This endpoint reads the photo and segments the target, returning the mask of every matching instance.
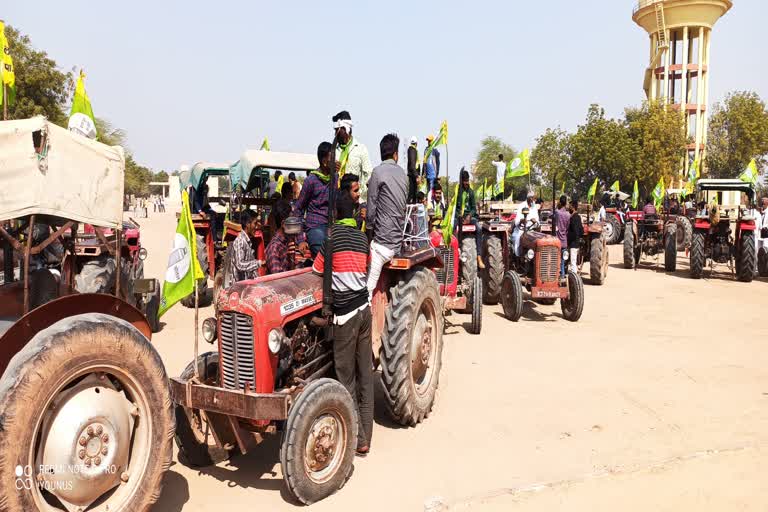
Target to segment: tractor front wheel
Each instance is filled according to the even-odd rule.
[[[768,247],[765,246],[760,248],[758,256],[758,272],[760,277],[768,277]]]
[[[591,284],[599,286],[603,284],[607,275],[608,259],[608,252],[605,238],[600,236],[592,236],[590,242],[590,276]]]
[[[666,227],[665,238],[665,252],[664,256],[665,260],[665,272],[675,272],[676,268],[677,254],[677,249],[678,245],[677,240],[677,224],[670,224]]]
[[[625,230],[623,246],[623,253],[624,267],[627,269],[633,269],[636,265],[635,250],[636,242],[633,229],[633,222],[628,222],[625,227]]]
[[[692,237],[693,227],[690,219],[681,215],[676,217],[677,233],[677,247],[678,251],[684,251],[690,247],[692,242]]]
[[[472,298],[471,294],[472,284],[475,278],[478,274],[477,261],[477,250],[475,238],[473,236],[463,238],[461,244],[461,252],[460,256],[462,260],[461,265],[461,282],[467,285],[470,290],[466,310],[463,312],[471,313],[471,304]],[[479,236],[479,233],[475,233],[474,236]]]
[[[750,282],[753,280],[756,268],[756,259],[755,236],[754,232],[744,230],[741,234],[741,242],[737,256],[738,260],[737,275],[738,280],[744,282]]]
[[[690,257],[690,265],[691,277],[695,279],[699,279],[702,277],[704,268],[706,262],[705,249],[706,231],[697,231],[693,233]]]
[[[504,275],[504,269],[502,241],[500,237],[491,235],[487,238],[486,245],[486,268],[483,274],[484,278],[483,286],[485,303],[491,305],[498,304],[501,291],[501,286]]]
[[[289,413],[281,445],[280,454],[282,473],[290,493],[303,504],[308,505],[328,497],[344,486],[351,473],[358,432],[358,420],[354,400],[342,384],[333,379],[322,378],[310,383],[297,398]]]
[[[517,273],[513,271],[509,271],[505,273],[502,285],[501,299],[504,313],[506,318],[511,321],[516,322],[521,318],[523,307],[523,291],[521,282]]]
[[[569,321],[574,322],[578,321],[582,315],[585,300],[584,295],[584,288],[582,279],[578,274],[569,271],[567,277],[569,293],[569,297],[565,299],[561,299],[561,308],[564,318]]]
[[[482,325],[483,283],[480,277],[476,277],[473,283],[472,304],[472,316],[470,330],[469,329],[470,334],[478,335],[481,331]]]
[[[441,366],[443,322],[438,284],[433,271],[425,268],[418,268],[402,274],[396,285],[390,289],[391,296],[390,305],[387,310],[380,354],[383,387],[386,391],[387,402],[394,420],[405,426],[414,426],[424,420],[431,411],[435,400]]]

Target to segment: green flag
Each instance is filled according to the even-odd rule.
[[[700,168],[699,170],[700,162],[698,158],[689,166],[688,177],[688,182],[694,185],[700,176]]]
[[[747,183],[751,183],[753,187],[757,187],[758,183],[759,175],[755,159],[752,159],[745,170],[741,174],[739,177],[740,180]]]
[[[436,138],[434,142],[435,146],[442,145],[448,145],[448,130],[447,121],[444,120],[441,125],[440,129]]]
[[[476,202],[479,202],[484,200],[484,184],[477,187],[475,193]]]
[[[638,180],[636,179],[634,183],[634,187],[632,197],[632,205],[633,209],[637,209],[639,201],[639,197]]]
[[[591,204],[594,197],[596,193],[598,184],[598,178],[596,177],[593,183],[588,191],[587,198],[587,204]]]
[[[259,150],[270,151],[270,145],[267,137],[265,137]]]
[[[87,95],[84,83],[85,79],[85,75],[81,69],[76,85],[68,125],[69,130],[92,139],[97,139],[97,131],[93,112],[90,101]]]
[[[509,163],[506,172],[506,178],[513,178],[528,175],[530,172],[530,165],[529,150],[525,148],[518,156]]]
[[[664,196],[664,180],[663,175],[657,184],[653,189],[652,194],[656,208],[658,208],[662,205]]]
[[[444,240],[446,245],[450,246],[451,238],[453,231],[453,226],[456,207],[457,199],[459,192],[459,184],[457,183],[455,187],[454,193],[450,203],[441,224],[441,228]]]
[[[620,190],[620,185],[618,180],[617,180],[611,185],[610,190],[610,191],[615,192],[619,192]]]
[[[493,185],[493,197],[501,195],[502,196],[502,200],[504,199],[503,195],[504,195],[503,183],[498,183],[498,182]]]
[[[484,200],[487,201],[491,201],[493,197],[492,185],[490,188],[487,183],[487,178],[484,183]]]
[[[196,281],[205,277],[198,260],[196,252],[196,237],[190,213],[188,193],[185,189],[182,193],[182,209],[169,259],[164,282],[158,317],[160,317],[178,301],[194,292]]]

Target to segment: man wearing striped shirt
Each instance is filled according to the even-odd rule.
[[[357,227],[355,218],[356,203],[346,191],[336,202],[336,222],[332,229],[333,251],[332,260],[333,324],[333,347],[335,368],[338,380],[343,384],[355,401],[358,409],[358,428],[357,455],[364,456],[368,453],[372,436],[374,395],[371,336],[371,314],[366,283],[369,260],[367,238]],[[313,271],[321,275],[324,273],[326,242],[314,261]]]

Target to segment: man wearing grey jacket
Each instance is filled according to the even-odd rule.
[[[371,259],[367,285],[370,299],[373,294],[383,267],[400,249],[402,244],[408,189],[408,179],[404,170],[398,165],[399,139],[396,134],[388,134],[383,137],[380,143],[380,150],[382,163],[374,169],[368,182],[367,227],[368,236],[371,241],[370,252]]]

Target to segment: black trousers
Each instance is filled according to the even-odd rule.
[[[475,226],[475,233],[476,251],[478,256],[483,257],[483,233],[479,223],[478,219],[472,217],[469,223],[470,224]],[[460,244],[464,237],[463,230],[463,221],[459,220],[459,238]]]
[[[356,404],[358,413],[358,447],[370,446],[372,435],[374,407],[374,376],[372,358],[371,317],[371,308],[367,307],[348,320],[344,325],[333,325],[333,344],[335,369],[338,380],[349,392]]]
[[[418,192],[417,185],[417,176],[410,175],[408,176],[409,182],[408,196],[407,201],[409,204],[416,203],[416,196]]]

